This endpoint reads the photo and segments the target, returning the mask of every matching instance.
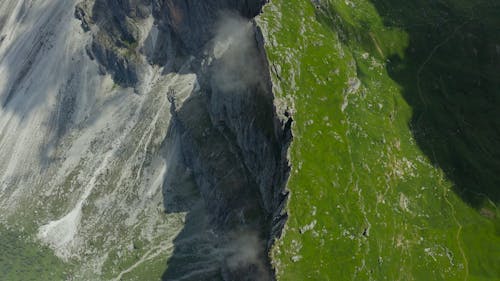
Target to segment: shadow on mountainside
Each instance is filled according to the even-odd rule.
[[[212,124],[205,107],[207,102],[201,95],[194,94],[174,114],[174,119],[169,128],[166,159],[169,164],[163,187],[164,195],[164,206],[167,213],[187,212],[184,227],[174,240],[174,251],[168,262],[167,268],[161,280],[270,280],[271,273],[266,255],[267,230],[266,226],[268,217],[262,208],[257,187],[252,179],[246,173],[242,160],[235,152],[238,148],[221,134]]]
[[[453,181],[455,190],[464,201],[477,208],[481,208],[489,199],[497,205],[500,201],[500,19],[500,2],[483,0],[463,4],[458,1],[422,1],[372,0],[386,26],[401,28],[409,34],[409,44],[403,60],[396,56],[389,59],[387,66],[389,73],[394,80],[403,87],[403,95],[413,110],[410,127],[419,146],[434,164],[442,169],[449,179]]]
[[[216,252],[217,246],[217,237],[210,226],[208,213],[194,177],[193,170],[187,166],[182,150],[182,131],[177,123],[173,122],[169,127],[168,134],[164,146],[166,150],[165,155],[166,160],[169,164],[167,168],[165,179],[163,186],[164,204],[165,212],[172,213],[186,212],[186,215],[184,227],[174,240],[174,252],[168,261],[168,265],[162,277],[162,280],[175,280],[184,278],[186,280],[222,280],[218,273],[219,263]]]

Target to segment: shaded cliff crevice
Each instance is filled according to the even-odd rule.
[[[186,100],[172,98],[172,129],[180,139],[181,161],[191,172],[191,176],[199,191],[199,201],[188,210],[185,228],[174,241],[176,247],[163,276],[164,280],[275,280],[269,257],[269,251],[275,238],[279,237],[287,217],[284,210],[287,194],[285,187],[290,171],[287,155],[288,147],[292,139],[291,130],[292,118],[285,112],[286,120],[280,119],[275,109],[267,61],[260,30],[252,20],[242,17],[234,12],[225,12],[217,19],[215,37],[206,44],[204,54],[198,59],[197,74],[199,86]],[[182,188],[182,184],[176,187],[170,184],[168,189]],[[167,199],[173,192],[164,194]]]

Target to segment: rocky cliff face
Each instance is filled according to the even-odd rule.
[[[0,149],[6,160],[0,162],[1,189],[0,202],[2,223],[24,231],[52,248],[59,257],[76,268],[68,274],[68,278],[100,280],[127,278],[155,278],[141,272],[152,262],[165,280],[272,280],[273,276],[267,254],[272,241],[280,232],[286,216],[282,211],[286,196],[285,185],[288,175],[287,149],[291,139],[289,114],[276,112],[262,36],[252,18],[259,13],[264,1],[231,1],[85,0],[44,2],[20,1],[5,1],[0,4],[0,72],[1,76]]]
[[[231,1],[214,0],[201,2],[197,1],[185,1],[133,0],[121,1],[87,0],[79,3],[76,8],[75,16],[82,21],[81,26],[86,31],[95,30],[90,48],[92,53],[104,69],[111,74],[116,82],[126,86],[131,86],[138,82],[140,70],[137,51],[146,56],[149,62],[157,65],[174,64],[188,55],[198,56],[203,50],[205,46],[215,35],[215,24],[223,12],[234,12],[246,18],[251,18],[258,14],[264,2],[263,0],[247,1],[249,0]],[[140,22],[147,19],[152,19],[154,23],[152,28],[147,35],[141,31]]]
[[[285,217],[281,212],[286,195],[284,187],[288,173],[287,150],[290,139],[290,123],[279,119],[275,113],[269,75],[267,70],[266,57],[259,38],[260,32],[254,23],[242,18],[231,15],[222,21],[210,52],[203,57],[198,75],[201,88],[183,102],[175,104],[174,119],[182,135],[182,145],[186,162],[193,170],[195,179],[207,206],[211,213],[210,218],[216,231],[222,235],[217,240],[231,240],[235,237],[248,236],[247,241],[239,241],[237,245],[229,244],[229,248],[221,247],[230,254],[224,255],[223,272],[226,280],[243,280],[241,276],[246,276],[250,280],[272,280],[267,254],[273,238],[278,235]],[[237,252],[240,247],[244,252],[248,247],[256,251],[248,258],[245,253]],[[238,260],[238,264],[231,264],[234,260]]]

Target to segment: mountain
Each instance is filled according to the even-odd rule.
[[[500,156],[499,91],[500,51],[500,5],[491,0],[467,1],[319,0],[55,0],[49,1],[1,0],[0,9],[0,217],[0,280],[437,280],[500,280]]]

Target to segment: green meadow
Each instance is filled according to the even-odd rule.
[[[29,236],[21,232],[11,230],[0,224],[0,280],[13,281],[27,281],[50,280],[66,280],[71,274],[71,267],[67,264],[65,264],[53,254],[51,250],[46,247],[43,247],[34,241],[30,241]]]
[[[257,20],[264,32],[275,92],[280,100],[279,106],[286,106],[294,112],[294,140],[290,152],[292,171],[288,186],[291,192],[288,208],[289,218],[282,237],[277,241],[271,254],[279,280],[500,280],[500,125],[500,4],[494,1],[424,0],[397,1],[393,0],[272,0]]]

